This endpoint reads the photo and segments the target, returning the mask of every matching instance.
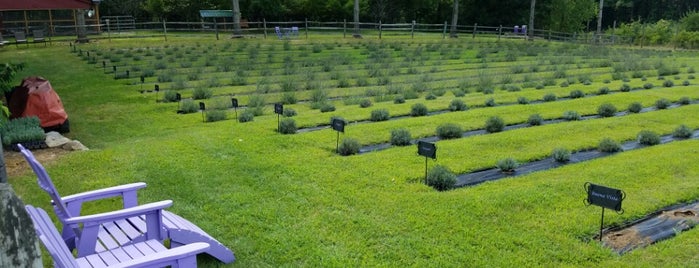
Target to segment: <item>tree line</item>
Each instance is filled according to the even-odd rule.
[[[529,24],[530,4],[536,1],[535,18],[535,28],[566,32],[591,31],[596,30],[599,7],[598,0],[508,0],[496,1],[462,0],[358,0],[360,21],[365,22],[402,23],[413,21],[438,24],[452,21],[455,1],[457,5],[458,25],[465,25],[510,26]],[[165,19],[169,21],[200,21],[199,10],[231,10],[233,1],[239,1],[242,18],[251,21],[297,21],[305,19],[319,21],[353,21],[354,0],[122,0],[111,0],[100,3],[100,11],[102,15],[132,15],[140,21],[148,21]],[[602,25],[603,29],[612,28],[614,24],[618,25],[631,22],[654,22],[662,19],[678,21],[689,12],[699,9],[699,0],[603,0],[603,14]]]

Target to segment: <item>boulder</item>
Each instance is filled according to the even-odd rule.
[[[31,220],[25,209],[22,201],[18,198],[9,184],[5,183],[0,183],[0,267],[43,267],[38,239]]]
[[[52,148],[62,146],[67,143],[71,141],[71,140],[63,136],[60,133],[53,131],[46,133],[46,137],[45,141],[48,147]]]
[[[76,140],[73,140],[67,143],[62,146],[63,149],[72,151],[83,150],[81,151],[90,150],[85,146],[80,142],[81,141]]]

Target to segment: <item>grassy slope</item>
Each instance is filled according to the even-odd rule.
[[[699,154],[698,141],[686,141],[648,148],[563,168],[442,193],[413,182],[422,172],[424,163],[411,148],[398,148],[364,156],[340,157],[333,154],[335,134],[330,131],[305,135],[284,136],[275,134],[276,116],[257,117],[253,123],[239,124],[231,120],[203,125],[199,116],[179,116],[174,113],[176,104],[155,104],[151,95],[146,97],[104,75],[68,53],[68,47],[54,44],[53,48],[28,50],[9,47],[0,52],[5,59],[25,60],[30,66],[20,76],[38,74],[48,78],[61,96],[71,118],[72,137],[80,140],[94,150],[72,154],[46,166],[63,195],[96,188],[137,181],[147,182],[149,186],[139,194],[142,201],[174,199],[173,211],[193,221],[234,250],[239,260],[232,266],[464,266],[514,266],[527,265],[562,266],[594,266],[600,262],[612,265],[669,265],[696,266],[698,236],[696,230],[683,233],[677,238],[620,257],[593,242],[585,242],[598,230],[599,209],[582,205],[584,182],[589,181],[624,189],[630,197],[624,202],[625,214],[607,213],[607,224],[619,224],[670,204],[698,198],[699,167],[693,162]],[[24,202],[47,207],[46,195],[39,191],[31,174],[9,179]],[[470,153],[442,155],[437,163],[447,164],[454,170],[469,170],[459,162],[474,163],[468,158],[482,158],[477,149]],[[532,129],[499,134],[511,137],[503,146],[525,147],[537,142],[515,136]],[[118,207],[118,202],[106,202],[85,209],[95,211]],[[465,148],[464,142],[451,141],[440,144],[447,153],[449,144]],[[646,123],[660,130],[672,129],[669,123]],[[216,262],[205,259],[201,267],[216,266]],[[551,152],[542,148],[538,153]],[[625,132],[636,133],[637,128]]]

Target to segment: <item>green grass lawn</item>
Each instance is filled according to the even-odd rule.
[[[177,103],[156,103],[154,94],[141,94],[136,79],[114,80],[112,74],[104,74],[100,64],[89,64],[71,52],[67,43],[55,42],[47,48],[3,47],[0,53],[5,61],[28,63],[17,79],[36,74],[49,79],[65,105],[72,126],[68,137],[82,141],[91,151],[73,152],[45,165],[62,195],[142,180],[149,186],[138,193],[141,202],[173,199],[172,211],[192,221],[236,252],[236,267],[336,267],[357,266],[416,267],[627,266],[699,266],[699,233],[693,229],[676,237],[620,256],[591,239],[599,230],[600,208],[583,206],[585,181],[625,190],[624,214],[606,213],[606,228],[637,219],[662,207],[699,198],[698,140],[687,140],[639,149],[564,167],[440,193],[420,183],[424,170],[424,158],[417,156],[415,146],[397,147],[374,153],[344,157],[334,154],[336,134],[329,129],[286,136],[276,133],[277,117],[271,108],[247,124],[232,119],[204,124],[200,114],[177,115]],[[649,108],[659,97],[675,101],[686,96],[697,101],[697,81],[689,78],[689,68],[699,68],[694,53],[611,48],[598,56],[586,58],[584,51],[605,51],[601,48],[535,41],[533,56],[520,56],[514,62],[489,62],[483,69],[496,68],[495,83],[514,66],[535,66],[538,52],[553,56],[575,55],[567,73],[572,79],[586,73],[595,81],[587,87],[577,83],[568,87],[548,86],[542,90],[530,88],[517,92],[501,91],[498,85],[491,96],[476,92],[478,72],[458,68],[459,62],[435,71],[434,78],[443,78],[446,94],[428,102],[423,95],[404,104],[377,101],[370,109],[336,100],[337,111],[328,114],[309,109],[307,102],[287,106],[298,111],[297,125],[310,126],[328,122],[333,114],[354,120],[367,119],[372,109],[387,108],[392,115],[407,114],[412,104],[422,102],[432,110],[446,109],[463,75],[472,79],[470,92],[462,98],[472,109],[468,111],[347,126],[344,136],[357,138],[364,144],[387,142],[391,128],[409,127],[414,137],[432,135],[439,123],[454,122],[466,129],[478,129],[493,115],[501,115],[507,123],[524,123],[530,114],[539,113],[546,118],[559,118],[565,110],[576,110],[581,114],[594,114],[601,103],[614,103],[620,111],[636,100]],[[564,147],[573,150],[592,148],[605,136],[620,141],[633,140],[639,131],[649,129],[665,135],[681,124],[699,128],[696,104],[677,108],[620,117],[561,123],[438,142],[438,160],[429,162],[430,167],[441,163],[457,173],[493,167],[497,160],[511,156],[523,162],[548,156],[553,148]],[[662,61],[680,70],[674,87],[663,88],[652,65],[642,71],[656,88],[562,101],[522,105],[513,104],[520,95],[534,101],[549,92],[564,97],[576,88],[591,93],[604,86],[616,91],[623,82],[611,79],[612,68],[592,66],[603,60],[625,65],[619,51],[650,64]],[[103,41],[79,46],[85,50],[141,47],[230,45],[232,52],[242,41],[248,45],[236,58],[247,63],[249,51],[259,43],[261,63],[272,46],[277,77],[304,80],[304,74],[281,76],[283,43],[276,40],[222,40],[169,36],[166,43],[160,38]],[[347,54],[354,70],[346,76],[366,77],[367,44],[379,45],[379,40],[325,39],[295,40],[291,45],[295,54],[305,45],[310,58],[299,61],[323,61],[328,55]],[[438,60],[440,39],[383,40],[394,48],[395,63],[404,59],[406,50],[421,46],[434,56],[415,75],[404,74],[407,67],[393,81],[410,85],[426,71],[450,59]],[[49,209],[48,196],[40,190],[31,173],[9,179],[23,202]],[[477,61],[477,51],[496,45],[495,39],[482,39],[445,40],[447,55],[464,45],[460,61]],[[346,89],[335,89],[335,96],[364,96],[366,88],[353,85]],[[106,201],[86,207],[88,213],[118,208],[118,201]],[[243,105],[248,101],[242,86],[225,86],[223,95],[236,91]],[[496,58],[520,47],[522,41],[506,41]],[[200,258],[200,267],[216,267],[221,264],[210,258]],[[477,107],[488,98],[511,105]],[[318,55],[312,51],[314,44],[343,45],[330,50],[326,45]],[[633,77],[628,84],[640,87],[645,82]],[[318,67],[318,80],[330,79]],[[253,82],[261,78],[258,69],[250,78]],[[551,78],[543,71],[529,75]],[[512,78],[521,83],[525,73]],[[693,85],[680,85],[687,78]],[[583,68],[573,67],[578,60]]]

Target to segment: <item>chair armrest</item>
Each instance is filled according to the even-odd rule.
[[[146,183],[139,182],[137,183],[133,183],[89,191],[63,197],[61,200],[68,206],[75,206],[79,208],[84,201],[91,201],[118,196],[123,197],[124,208],[126,208],[138,205],[136,190],[146,187]],[[79,216],[79,213],[75,214]]]
[[[115,265],[114,267],[161,267],[182,259],[189,257],[193,258],[194,265],[196,265],[196,255],[209,249],[210,245],[208,243],[200,242],[197,242],[173,248],[153,254],[134,259],[126,262]]]
[[[156,212],[172,206],[172,200],[165,200],[163,201],[155,202],[124,209],[102,213],[83,216],[73,217],[66,219],[64,223],[67,224],[72,224],[83,223],[85,226],[118,220],[143,215],[152,212]]]

